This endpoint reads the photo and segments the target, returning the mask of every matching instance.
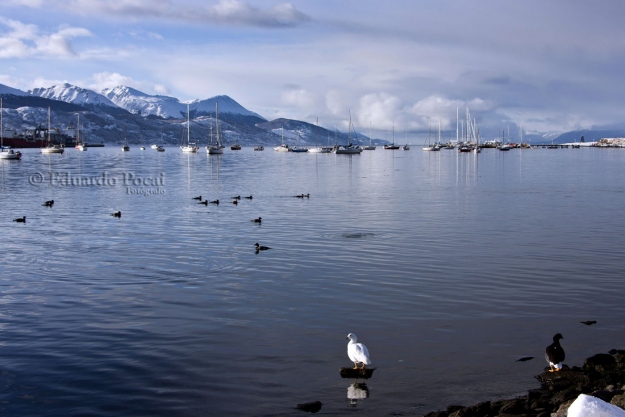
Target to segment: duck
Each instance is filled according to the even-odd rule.
[[[45,201],[43,205],[43,206],[48,207],[52,207],[54,203],[54,200],[48,200],[50,201]]]
[[[347,352],[348,356],[353,363],[354,361],[354,369],[365,369],[365,365],[369,365],[372,363],[370,358],[368,349],[364,344],[357,342],[357,337],[354,333],[349,333],[346,338],[350,340],[347,346]],[[362,368],[358,368],[358,363],[362,363]]]
[[[16,222],[21,222],[25,223],[26,221],[26,216],[21,217],[23,218],[17,218],[12,221]]]
[[[111,216],[120,218],[121,216],[121,211],[117,211],[119,212],[115,212],[110,214]]]
[[[262,221],[262,217],[259,217],[259,218],[251,220],[253,222],[257,223],[261,223]]]
[[[249,200],[253,199],[253,197],[251,194],[250,196],[243,197],[246,199],[251,199]]]
[[[564,337],[559,333],[553,336],[553,343],[546,348],[545,355],[545,360],[549,363],[550,367],[549,372],[556,372],[562,370],[562,363],[565,358],[565,352],[558,341]]]
[[[212,204],[220,205],[219,204],[219,200],[214,200],[209,202]]]
[[[200,201],[199,204],[203,204],[203,205],[207,206],[208,202],[208,200],[203,200],[205,201]]]
[[[294,196],[297,198],[309,198],[310,194],[303,194],[299,195]]]
[[[587,321],[583,321],[579,322],[581,323],[588,326],[598,323],[594,320],[589,320]]]
[[[272,248],[266,246],[262,246],[258,243],[255,243],[255,249],[258,253],[258,251],[267,250],[268,250]]]
[[[238,200],[242,199],[241,198],[240,194],[239,196],[231,197],[233,199]]]
[[[234,200],[233,202],[232,200],[232,204],[238,205],[238,200]]]
[[[202,200],[202,196],[200,195],[201,196],[193,197],[194,200],[200,200],[200,201]]]

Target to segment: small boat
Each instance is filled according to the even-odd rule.
[[[60,145],[54,145],[50,143],[50,106],[48,109],[48,126],[47,137],[48,135],[47,141],[48,145],[46,147],[42,148],[41,147],[41,152],[45,154],[63,154],[64,152],[64,147]]]
[[[181,145],[180,147],[183,153],[196,153],[198,149],[198,147],[193,144],[190,143],[190,117],[189,104],[187,104],[187,144],[185,145]]]
[[[210,129],[210,144],[206,146],[207,154],[216,155],[223,154],[223,150],[224,146],[221,143],[219,128],[218,111],[218,102],[216,102],[216,112],[215,116],[216,126],[216,142],[214,145],[213,141],[212,126],[212,122]]]
[[[86,144],[81,141],[80,134],[80,117],[79,119],[80,114],[78,114],[77,128],[76,133],[77,133],[76,138],[76,142],[75,149],[79,151],[86,151],[87,147],[84,145]]]
[[[157,152],[164,152],[165,150],[165,148],[164,147],[159,145],[156,149]]]
[[[403,150],[410,150],[410,148],[408,144],[407,144],[403,146]]]
[[[290,152],[291,150],[287,144],[284,144],[284,129],[282,126],[282,141],[281,145],[278,146],[273,148],[275,151],[280,152]]]
[[[263,151],[264,149],[264,147],[262,146],[255,146],[254,149],[254,151]]]
[[[241,150],[241,145],[237,143],[234,143],[236,144],[231,145],[230,149],[233,150]]]
[[[155,149],[154,150],[158,149],[161,145],[156,144],[152,144],[151,147],[151,149]]]
[[[349,126],[348,137],[348,145],[335,145],[333,152],[335,154],[359,154],[362,152],[362,148],[358,145],[351,142],[351,133],[352,127],[351,116],[350,112]]]
[[[2,98],[0,98],[0,160],[17,160],[21,159],[22,154],[18,151],[16,152],[12,149],[3,147],[3,142],[2,118]]]

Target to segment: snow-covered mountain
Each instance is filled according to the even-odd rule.
[[[18,96],[25,96],[29,94],[25,92],[2,84],[0,84],[0,95],[4,95],[6,94]]]
[[[117,107],[114,103],[102,95],[87,89],[82,88],[66,83],[46,88],[36,88],[29,91],[31,95],[65,102],[80,105],[105,105],[113,107]]]
[[[179,118],[187,113],[187,103],[183,103],[178,99],[173,97],[157,95],[149,95],[138,90],[125,86],[118,86],[118,87],[103,90],[102,94],[118,106],[132,113],[145,117],[153,115],[165,118]],[[227,96],[222,95],[203,100],[195,100],[189,103],[191,112],[195,112],[195,114],[210,114],[215,112],[215,104],[219,102],[219,112],[236,114],[240,115],[257,117],[266,120],[259,115],[246,109],[234,100]]]

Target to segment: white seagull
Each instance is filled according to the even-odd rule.
[[[353,363],[354,361],[354,369],[365,369],[365,365],[371,365],[371,361],[367,347],[361,343],[357,343],[357,337],[354,333],[349,333],[346,338],[350,340],[347,346],[347,352],[348,356]],[[362,368],[358,368],[358,363],[362,363]]]

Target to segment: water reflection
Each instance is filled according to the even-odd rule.
[[[360,400],[368,399],[370,394],[369,389],[364,381],[359,383],[356,379],[347,389],[347,398],[351,407],[357,407],[359,399]]]

